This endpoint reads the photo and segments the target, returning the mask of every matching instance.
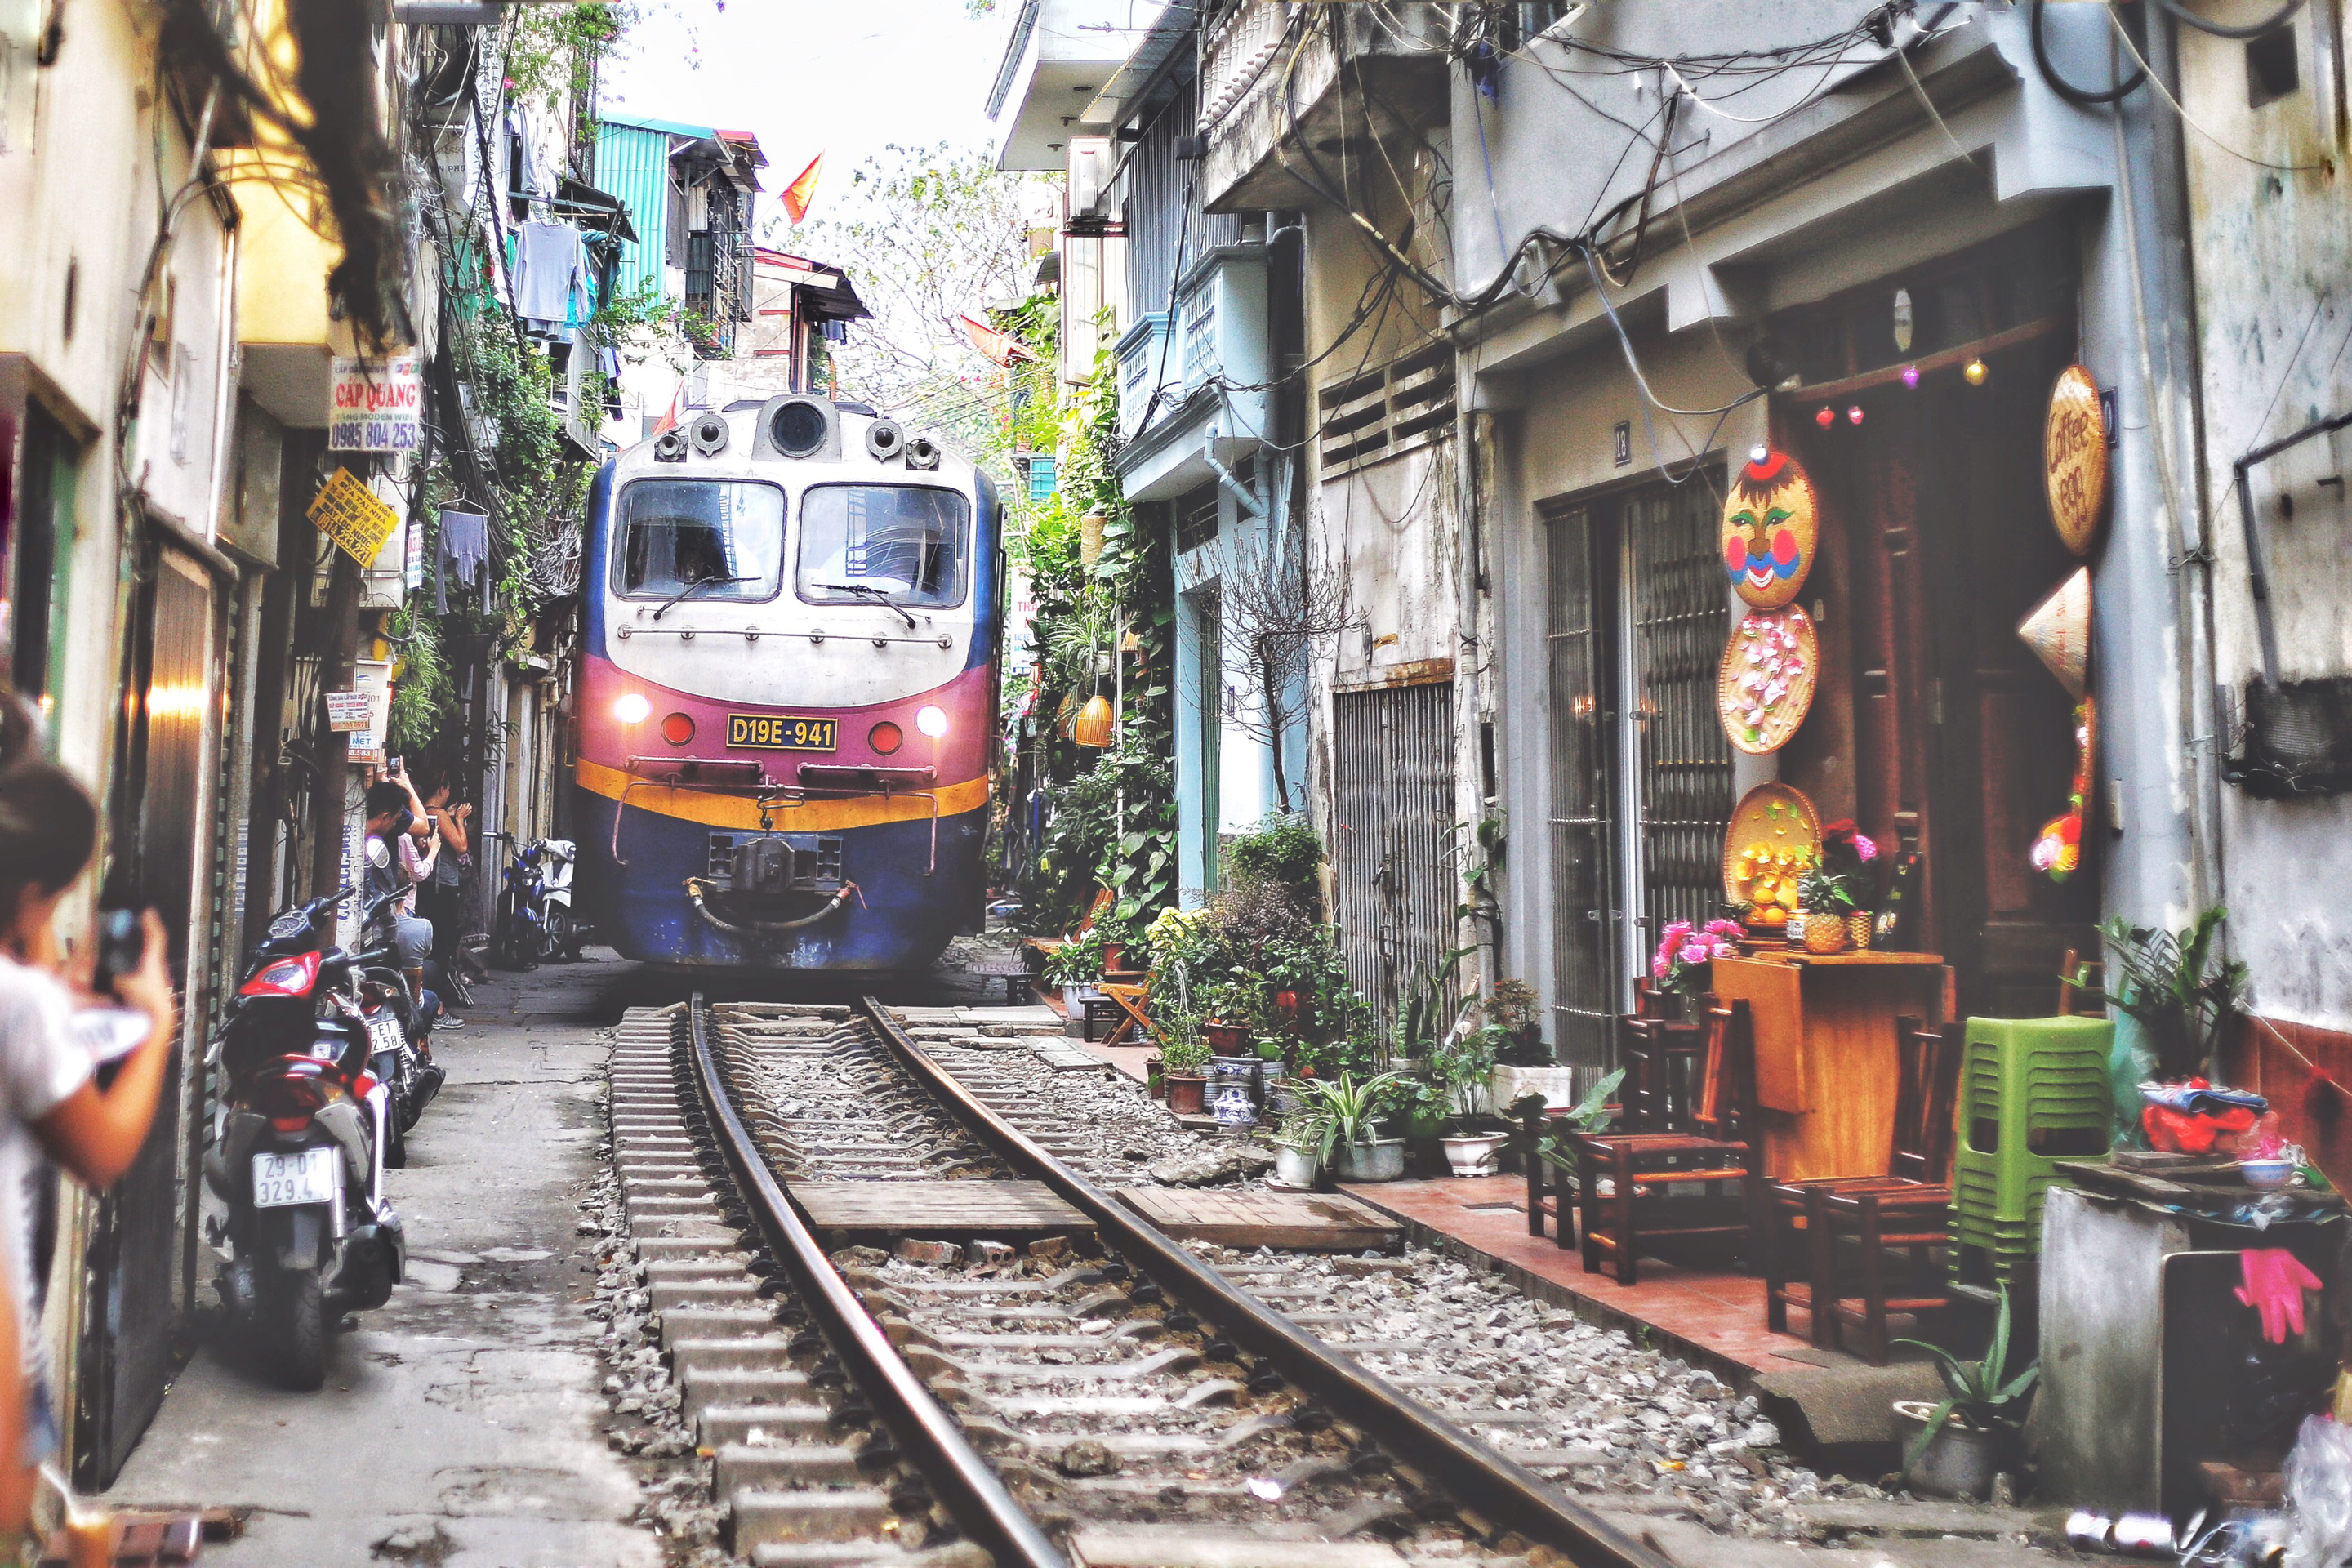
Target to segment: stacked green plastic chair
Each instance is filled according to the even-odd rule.
[[[1953,1201],[1954,1237],[1961,1251],[1961,1277],[1981,1283],[2013,1283],[2038,1256],[2045,1192],[2065,1165],[2105,1158],[2112,1116],[2107,1068],[2113,1025],[2101,1017],[2059,1016],[2030,1019],[1969,1018],[1967,1024],[1958,1096]]]

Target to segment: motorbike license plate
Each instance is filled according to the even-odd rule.
[[[316,1148],[295,1153],[259,1153],[253,1156],[254,1201],[257,1208],[331,1203],[333,1199],[339,1151],[332,1148]]]
[[[837,748],[837,721],[831,719],[793,716],[730,714],[728,725],[728,746],[744,748],[832,752]]]
[[[404,1045],[404,1035],[397,1016],[388,1015],[373,1018],[369,1022],[373,1052],[398,1052]]]

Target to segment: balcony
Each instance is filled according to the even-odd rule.
[[[1302,174],[1301,146],[1326,160],[1337,155],[1344,141],[1384,140],[1438,125],[1447,118],[1449,88],[1445,8],[1429,4],[1370,6],[1241,0],[1204,24],[1201,49],[1201,132],[1208,141],[1201,184],[1206,210],[1236,212],[1307,205],[1314,191]]]
[[[1211,249],[1179,281],[1174,319],[1157,312],[1139,317],[1118,342],[1122,448],[1114,462],[1130,500],[1165,499],[1207,482],[1214,474],[1203,457],[1214,429],[1214,451],[1220,462],[1237,463],[1261,445],[1267,426],[1265,245],[1254,240]]]

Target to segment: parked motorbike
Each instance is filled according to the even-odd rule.
[[[388,1168],[405,1167],[407,1136],[446,1080],[446,1069],[432,1058],[428,1031],[407,974],[389,963],[354,963],[353,977],[360,1012],[370,1037],[370,1071],[389,1089],[392,1112],[383,1161]],[[394,902],[387,898],[373,904],[373,915],[362,922],[362,946],[372,952],[390,951],[395,945]]]
[[[383,1157],[394,1121],[391,1089],[373,1068],[392,1053],[391,1039],[372,1027],[356,976],[390,960],[389,947],[347,952],[334,945],[335,917],[352,889],[346,889],[278,916],[257,950],[208,1057],[223,1086],[204,1175],[228,1213],[209,1226],[214,1245],[227,1242],[232,1257],[219,1270],[215,1285],[230,1314],[248,1326],[289,1387],[314,1390],[323,1383],[331,1328],[344,1313],[381,1307],[404,1273],[404,1236],[400,1217],[383,1194]],[[360,930],[374,927],[391,894],[362,906]]]
[[[572,877],[578,851],[572,841],[542,838],[515,848],[505,868],[492,947],[493,962],[504,968],[528,971],[542,961],[576,962],[584,933],[572,913]],[[511,845],[517,842],[507,835],[494,835]]]

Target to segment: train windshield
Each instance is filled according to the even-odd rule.
[[[780,585],[785,513],[783,490],[771,484],[737,480],[695,479],[642,479],[629,485],[623,493],[623,523],[613,568],[616,591],[625,595],[668,597],[690,591],[702,600],[763,600],[773,596]]]
[[[848,484],[813,487],[803,494],[797,577],[799,596],[811,603],[889,602],[897,605],[940,607],[961,605],[964,596],[971,515],[968,500],[956,490],[933,487]]]

